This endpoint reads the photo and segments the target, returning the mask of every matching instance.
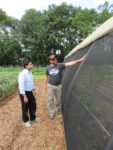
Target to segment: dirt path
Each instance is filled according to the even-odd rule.
[[[47,102],[47,96],[44,91],[42,81],[35,82],[35,86],[37,94],[36,98],[37,100],[37,117],[41,117],[41,121],[32,123],[32,126],[28,128],[23,125],[21,118],[21,105],[20,100],[18,94],[18,92],[13,93],[13,94],[0,103],[0,150],[65,150],[64,134],[63,131],[62,118],[61,113],[60,113],[56,115],[54,120],[50,120],[48,115]]]

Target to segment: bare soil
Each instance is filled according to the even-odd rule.
[[[18,91],[15,92],[11,95],[6,98],[2,101],[0,103],[0,150],[65,150],[64,130],[63,128],[62,117],[61,112],[60,112],[56,115],[54,120],[50,120],[48,113],[47,102],[47,93],[44,91],[43,86],[43,81],[39,81],[35,82],[35,84],[37,105],[37,114],[36,112],[37,117],[41,117],[41,121],[39,122],[32,122],[32,126],[30,127],[25,127],[25,126],[22,121],[21,110],[21,103],[19,98]]]

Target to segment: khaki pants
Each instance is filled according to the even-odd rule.
[[[48,107],[49,113],[50,115],[54,115],[56,111],[57,113],[61,108],[61,97],[62,89],[62,85],[55,86],[50,84],[48,84]],[[56,106],[54,106],[54,96],[56,99]]]

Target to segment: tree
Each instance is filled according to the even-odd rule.
[[[113,4],[110,5],[108,2],[106,2],[98,7],[98,11],[95,9],[86,9],[88,8],[82,9],[81,7],[75,8],[71,5],[67,5],[66,3],[62,3],[62,4],[58,6],[54,5],[49,6],[48,10],[42,11],[43,12],[32,9],[27,10],[20,21],[9,16],[0,8],[0,65],[18,65],[22,59],[26,58],[30,58],[35,65],[40,66],[45,66],[49,63],[48,59],[49,55],[53,53],[57,55],[58,61],[63,62],[64,58],[72,49],[86,38],[90,34],[101,24],[113,15]]]
[[[19,55],[20,57],[21,48],[18,42],[19,41],[17,41],[9,36],[5,34],[6,35],[1,35],[0,38],[0,46],[1,44],[0,49],[0,65],[5,65],[9,66],[12,65],[17,66],[15,65],[20,64],[19,59],[20,58]]]
[[[19,60],[21,53],[21,49],[18,39],[14,37],[14,34],[13,33],[17,30],[13,30],[16,29],[16,25],[18,21],[18,20],[12,18],[6,15],[6,14],[1,8],[0,10],[0,65],[8,65],[6,66],[12,65],[16,65],[20,63]],[[16,32],[16,36],[17,38],[17,34]]]
[[[33,62],[34,63],[38,65],[44,64],[42,62],[42,60],[44,52],[43,38],[44,36],[44,27],[45,23],[43,23],[44,21],[44,15],[39,11],[34,10],[36,9],[29,9],[29,11],[28,9],[22,18],[20,22],[19,30],[21,39],[20,42],[21,40],[21,45],[23,45],[23,50],[25,54],[25,57],[29,57]]]
[[[57,6],[53,5],[49,6],[49,7],[48,11],[45,11],[45,15],[47,16],[47,25],[45,29],[46,31],[46,41],[45,39],[46,45],[46,50],[48,53],[49,56],[52,53],[56,54],[59,50],[60,54],[60,55],[57,56],[59,61],[63,61],[65,56],[74,46],[74,38],[76,29],[73,27],[72,22],[73,8],[70,4],[69,6],[65,3],[60,4],[62,5]]]
[[[86,9],[88,8],[82,9],[80,6],[79,8],[75,8],[75,16],[73,18],[73,24],[76,29],[76,40],[75,38],[76,44],[78,44],[82,41],[90,34],[91,34],[95,27],[97,26],[98,14],[95,10],[96,9]]]
[[[97,9],[99,10],[99,20],[98,24],[101,24],[111,17],[113,16],[113,4],[110,5],[108,1],[107,0],[104,4],[100,5],[99,5]]]

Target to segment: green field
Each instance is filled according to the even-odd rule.
[[[0,67],[0,100],[4,98],[4,97],[8,95],[17,89],[18,84],[17,79],[19,72],[20,72],[24,69],[20,67],[5,67],[7,68],[3,67]],[[34,80],[44,80],[45,70],[45,68],[36,68],[34,67],[32,71],[34,78]]]
[[[0,67],[0,76],[1,74],[4,75],[2,74],[9,75],[13,75],[11,74],[18,76],[16,75],[20,74],[18,73],[24,69],[21,67]],[[42,68],[42,67],[37,68],[39,67],[34,67],[32,70],[33,75],[44,75],[45,73],[45,67]]]

